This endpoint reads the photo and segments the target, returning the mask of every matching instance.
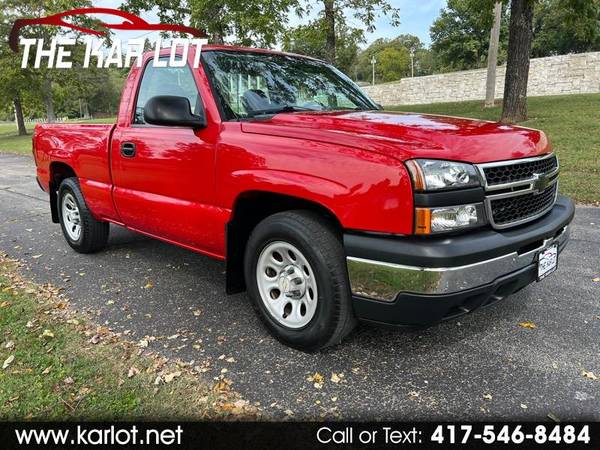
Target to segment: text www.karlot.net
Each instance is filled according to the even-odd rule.
[[[15,429],[18,445],[135,445],[180,445],[183,431],[182,427],[178,426],[173,429],[147,429],[142,432],[134,425],[127,428],[111,426],[106,428],[89,428],[78,425],[75,430],[65,429]]]

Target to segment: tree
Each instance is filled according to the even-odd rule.
[[[0,103],[4,108],[9,106],[13,109],[18,135],[26,135],[27,131],[25,126],[23,106],[23,92],[33,87],[33,82],[31,72],[20,68],[20,58],[11,51],[7,45],[0,46]],[[14,16],[6,15],[4,11],[0,11],[0,32],[3,36],[7,36],[15,18]]]
[[[541,57],[571,53],[587,52],[600,50],[600,0],[540,0],[536,5],[534,16],[533,32],[532,57]]]
[[[505,123],[512,123],[527,120],[527,87],[529,75],[531,44],[532,44],[534,0],[511,0],[511,10],[508,53],[502,116],[501,121]]]
[[[246,46],[255,45],[266,47],[272,47],[284,30],[288,20],[288,13],[295,10],[299,15],[304,12],[298,0],[165,0],[158,2],[150,0],[128,0],[122,8],[139,15],[143,11],[156,10],[161,22],[181,24],[189,20],[191,26],[204,30],[208,34],[210,42],[223,44],[227,41],[232,43]]]
[[[328,56],[325,43],[326,27],[324,17],[320,17],[305,25],[301,25],[297,27],[287,30],[283,36],[282,43],[282,50],[302,54],[326,60]],[[356,75],[353,70],[356,66],[357,57],[360,49],[359,45],[364,42],[364,35],[363,31],[355,28],[348,27],[343,21],[336,28],[336,51],[337,59],[336,66],[345,73],[355,76]]]
[[[440,71],[465,70],[484,67],[487,60],[490,34],[494,19],[493,10],[495,0],[448,0],[447,6],[440,12],[439,18],[435,20],[430,29],[430,35],[432,42],[431,48],[434,53],[438,62]],[[508,26],[507,17],[503,16],[500,28],[500,36],[499,57],[500,61],[505,60]]]
[[[494,6],[494,20],[490,35],[489,49],[487,57],[488,61],[488,65],[486,83],[486,96],[485,107],[494,107],[495,95],[496,76],[498,57],[498,51],[500,36],[500,30],[502,14],[502,0],[497,0]]]
[[[336,51],[336,29],[341,23],[346,22],[346,13],[364,25],[366,31],[371,32],[375,30],[375,21],[379,15],[389,18],[391,25],[396,26],[400,24],[400,11],[389,4],[388,0],[321,0],[323,5],[323,9],[320,14],[324,17],[325,27],[325,49],[328,61],[333,64],[337,64]],[[306,7],[306,11],[310,11],[315,7],[309,2]]]
[[[433,64],[430,53],[423,45],[417,36],[402,34],[393,39],[380,38],[375,41],[359,54],[356,66],[356,78],[365,81],[370,81],[372,68],[371,60],[374,56],[377,62],[375,67],[376,73],[376,80],[385,82],[398,80],[404,77],[410,76],[410,50],[415,50],[415,75],[425,75],[431,73]]]
[[[15,18],[19,17],[38,18],[61,12],[70,9],[91,6],[90,0],[53,0],[42,2],[35,0],[2,0],[0,3],[2,11],[10,11],[11,15],[10,26]],[[45,68],[26,70],[30,84],[27,89],[35,89],[42,97],[45,105],[47,121],[52,122],[56,119],[55,112],[53,94],[53,86],[55,79],[56,72]],[[60,27],[38,26],[30,26],[21,30],[21,35],[30,38],[43,38],[47,46],[51,38],[61,32]],[[89,19],[78,19],[88,24],[92,21]],[[17,66],[20,70],[20,58],[17,58],[18,61]],[[16,80],[20,75],[16,75],[11,79]]]

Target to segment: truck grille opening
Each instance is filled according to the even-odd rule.
[[[542,174],[553,172],[558,166],[557,156],[553,155],[551,157],[527,162],[507,165],[497,165],[484,168],[484,173],[489,187],[492,186],[516,182],[526,180],[532,178],[535,173]]]
[[[504,225],[522,221],[539,215],[552,207],[554,203],[558,184],[554,184],[538,194],[527,194],[518,196],[499,199],[491,201],[491,209],[494,223],[497,225]]]
[[[551,210],[557,197],[559,167],[557,157],[553,154],[538,157],[484,164],[479,165],[480,173],[485,177],[485,189],[486,193],[485,204],[489,221],[492,226],[497,229],[502,229],[522,224],[540,217]]]

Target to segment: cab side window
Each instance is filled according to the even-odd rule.
[[[146,103],[149,99],[155,96],[165,95],[185,97],[189,100],[192,113],[196,113],[201,106],[200,97],[189,66],[179,67],[154,67],[154,59],[146,65],[138,93],[133,124],[144,124],[143,110]]]

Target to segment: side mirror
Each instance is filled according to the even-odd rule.
[[[172,96],[156,96],[149,99],[144,107],[144,121],[149,124],[171,126],[181,126],[195,128],[205,128],[207,125],[203,109],[201,115],[192,114],[189,101],[186,97]]]

